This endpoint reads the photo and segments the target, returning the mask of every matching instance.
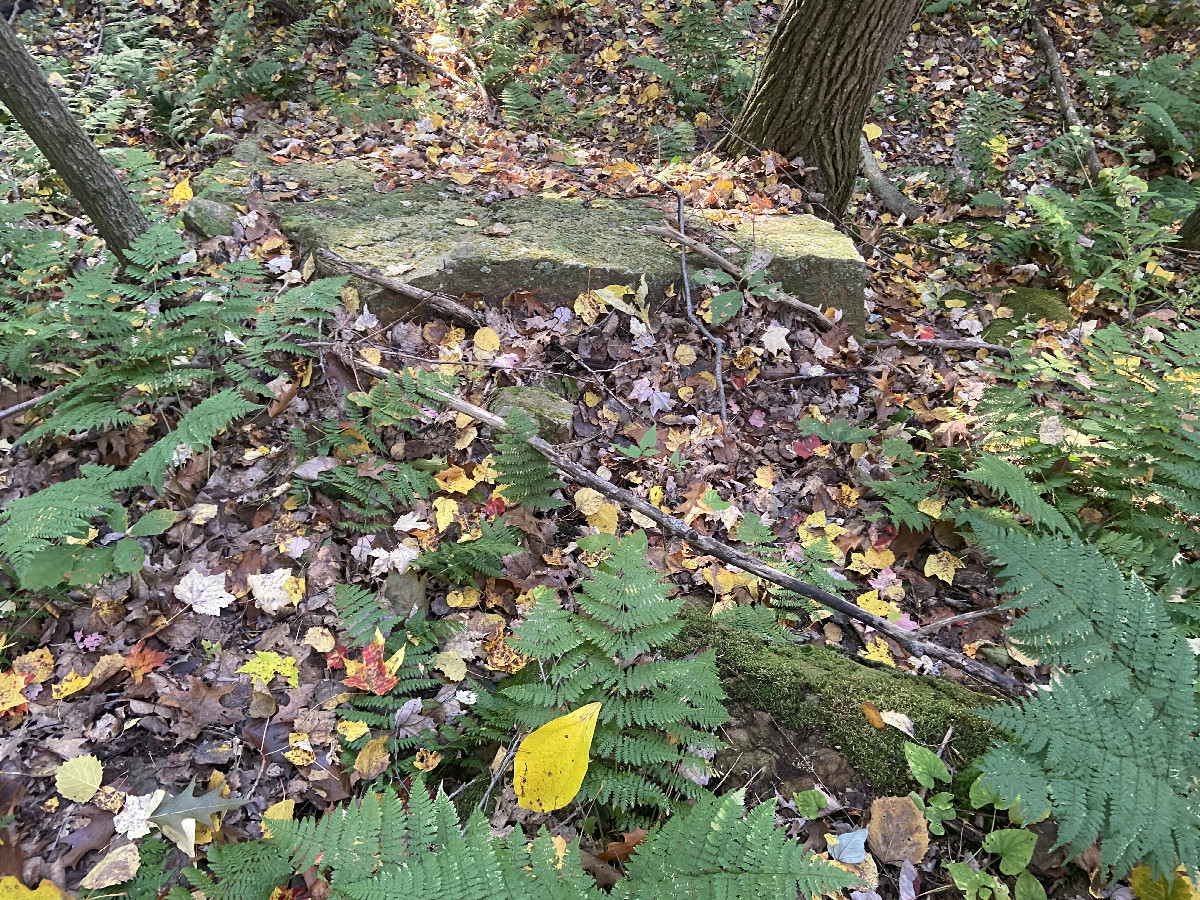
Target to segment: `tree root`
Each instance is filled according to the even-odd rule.
[[[882,172],[865,136],[862,136],[860,141],[862,169],[872,192],[884,205],[889,211],[898,216],[904,216],[910,223],[924,214],[923,208],[903,194]]]

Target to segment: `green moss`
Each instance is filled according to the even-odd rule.
[[[907,675],[886,669],[876,669],[827,649],[798,645],[768,645],[758,635],[719,624],[700,611],[685,612],[686,627],[669,650],[676,654],[692,653],[711,646],[717,651],[719,670],[731,700],[771,713],[781,724],[802,733],[814,733],[844,754],[854,770],[880,793],[904,795],[913,785],[902,750],[905,736],[895,728],[878,730],[869,725],[861,708],[866,701],[881,709],[901,712],[912,718],[918,742],[937,747],[950,727],[954,728],[953,747],[963,759],[973,759],[987,749],[995,729],[971,711],[988,704],[988,699],[947,680]]]
[[[1042,319],[1071,323],[1075,318],[1066,302],[1063,294],[1057,291],[1025,287],[999,288],[998,305],[1013,309],[1013,318],[995,320],[984,329],[982,336],[985,341],[1009,345],[1015,340],[1008,332],[1024,322],[1036,322]]]

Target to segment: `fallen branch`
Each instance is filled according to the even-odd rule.
[[[903,194],[883,173],[864,134],[860,139],[862,169],[872,192],[884,205],[889,211],[898,216],[902,216],[911,223],[924,214],[923,208]]]
[[[920,639],[884,618],[870,613],[844,598],[810,585],[716,539],[702,534],[679,519],[665,513],[645,500],[615,485],[563,456],[551,445],[539,437],[532,437],[528,443],[564,474],[656,522],[666,533],[680,536],[696,550],[764,579],[869,626],[879,633],[893,640],[915,656],[928,656],[945,662],[1011,696],[1023,696],[1029,689],[1016,679],[942,645]],[[451,395],[442,394],[441,398],[448,408],[467,415],[494,428],[505,429],[505,422],[500,416]],[[387,378],[391,371],[356,358],[352,364],[377,377]]]
[[[16,416],[45,402],[50,398],[46,395],[22,401],[4,409],[0,410],[0,421]]]
[[[329,30],[342,35],[354,37],[366,36],[379,46],[387,47],[403,57],[450,81],[465,90],[475,92],[480,98],[489,121],[494,122],[498,121],[498,117],[486,89],[481,82],[474,84],[440,66],[397,41],[383,37],[359,28],[339,28],[331,27]],[[473,62],[469,66],[477,72]]]
[[[1073,103],[1062,69],[1061,59],[1049,33],[1038,17],[1032,17],[1033,28],[1039,44],[1047,58],[1050,77],[1056,92],[1063,117],[1071,128],[1083,129],[1082,123]],[[1086,166],[1091,179],[1096,179],[1102,167],[1093,140],[1086,138],[1087,148],[1085,155]]]
[[[1012,353],[1011,348],[1001,345],[965,339],[916,338],[905,337],[897,338],[864,340],[863,346],[870,348],[884,348],[902,345],[908,345],[920,348],[933,348],[947,350],[959,350],[976,351],[982,349],[995,354],[1011,357]]]
[[[677,243],[688,249],[692,250],[740,281],[745,277],[743,269],[716,251],[699,241],[689,237],[669,226],[644,225],[638,231]],[[820,309],[783,293],[776,292],[768,298],[808,315],[820,331],[829,331],[834,327],[832,322],[826,317]]]
[[[334,268],[371,282],[400,295],[419,302],[427,304],[452,319],[479,327],[485,324],[482,315],[462,303],[457,299],[446,294],[428,291],[383,274],[374,269],[351,262],[331,251],[318,248],[315,252],[317,258]]]

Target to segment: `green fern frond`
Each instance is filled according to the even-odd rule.
[[[547,510],[565,505],[565,501],[551,496],[554,492],[562,489],[563,485],[555,468],[527,442],[538,433],[534,422],[521,408],[512,408],[505,421],[505,427],[496,446],[495,464],[505,497],[515,503],[536,511]]]
[[[983,453],[976,458],[977,467],[963,474],[963,478],[980,483],[1011,500],[1021,512],[1029,516],[1036,526],[1048,528],[1061,534],[1070,533],[1070,527],[1062,514],[1042,498],[1040,491],[1015,464],[993,454]]]

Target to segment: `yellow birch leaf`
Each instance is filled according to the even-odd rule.
[[[438,497],[434,501],[435,519],[438,531],[444,531],[455,519],[459,511],[458,503],[454,499]]]
[[[83,690],[91,683],[91,676],[79,676],[74,669],[65,677],[59,685],[52,686],[52,697],[56,700],[62,700]]]
[[[586,516],[596,515],[604,504],[604,497],[600,492],[590,488],[581,488],[575,493],[574,500],[577,509]]]
[[[603,503],[595,514],[586,516],[588,524],[602,532],[615,535],[618,524],[619,512],[617,507],[610,503]]]
[[[361,357],[369,363],[376,366],[380,365],[382,358],[381,351],[374,348],[364,348],[359,351]]]
[[[943,551],[935,555],[931,555],[927,558],[924,569],[925,577],[936,577],[948,584],[953,584],[955,570],[963,567],[965,563],[947,551]]]
[[[390,762],[390,755],[386,748],[387,736],[381,736],[370,740],[359,752],[355,759],[354,770],[365,780],[373,780],[386,770]]]
[[[55,776],[56,789],[65,798],[76,802],[85,803],[91,800],[98,790],[103,777],[103,769],[101,763],[94,755],[73,757],[61,764]]]
[[[90,890],[99,890],[129,881],[135,876],[140,866],[140,856],[137,845],[130,843],[117,848],[106,855],[90,870],[80,883],[80,887]]]
[[[264,838],[270,839],[269,820],[290,821],[294,818],[295,799],[286,799],[277,802],[265,810],[262,815],[261,827]]]
[[[519,807],[540,812],[546,812],[566,807],[578,793],[588,767],[591,741],[602,704],[598,702],[586,705],[537,729],[521,742],[514,763],[514,785]]]
[[[920,501],[917,505],[918,510],[934,519],[939,519],[944,508],[946,501],[944,497],[933,497]]]

